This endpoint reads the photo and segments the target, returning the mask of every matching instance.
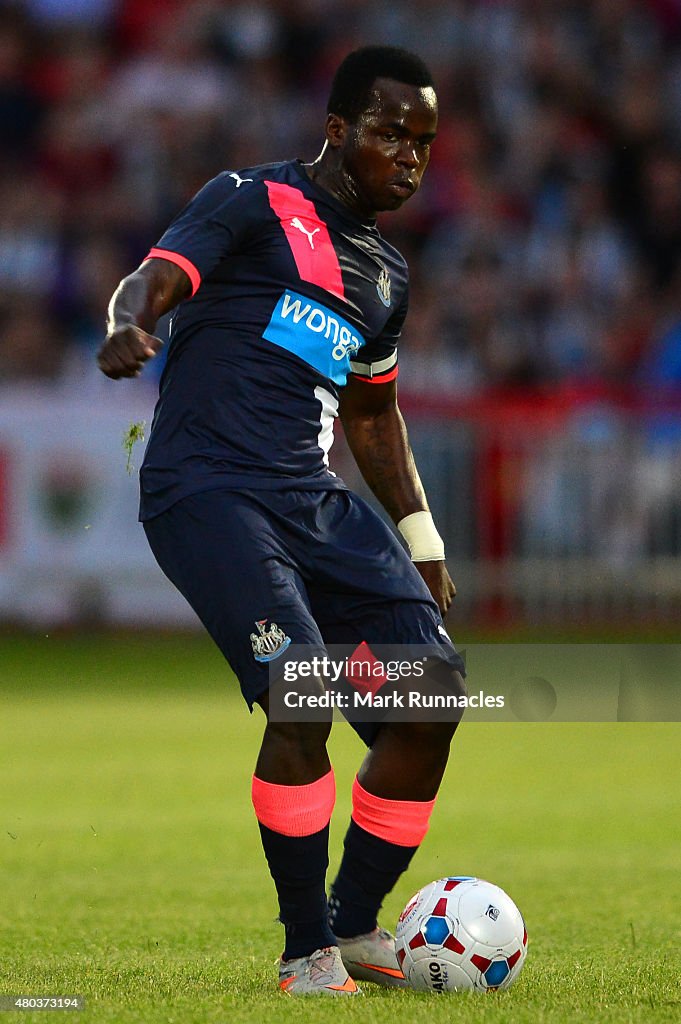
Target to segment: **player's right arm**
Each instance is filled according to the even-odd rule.
[[[109,304],[106,338],[98,354],[98,365],[103,373],[113,379],[139,376],[144,363],[162,348],[163,342],[153,334],[158,319],[192,294],[192,284],[187,273],[175,263],[159,258],[151,258],[142,263],[136,271],[121,281]]]
[[[109,305],[107,336],[98,356],[99,368],[112,379],[138,376],[145,362],[159,351],[163,344],[153,333],[158,319],[197,291],[202,281],[222,260],[237,251],[253,225],[260,216],[263,190],[261,180],[240,177],[238,173],[223,172],[206,184],[178,215],[138,269],[123,280],[114,294]]]

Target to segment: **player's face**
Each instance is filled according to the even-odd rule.
[[[431,145],[435,137],[437,126],[437,99],[433,89],[413,86],[380,77],[375,83],[370,104],[354,125],[348,125],[342,153],[344,171],[351,176],[361,204],[369,212],[396,210],[417,190],[429,160]]]

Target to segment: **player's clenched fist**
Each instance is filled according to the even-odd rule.
[[[105,341],[98,354],[98,365],[102,372],[112,379],[139,376],[144,363],[162,348],[163,342],[158,338],[133,325],[127,325],[112,330],[108,333]]]

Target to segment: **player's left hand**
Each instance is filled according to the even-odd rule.
[[[444,616],[450,607],[456,594],[456,588],[448,573],[445,562],[441,560],[437,561],[423,561],[414,563],[421,574],[439,608],[440,612]]]

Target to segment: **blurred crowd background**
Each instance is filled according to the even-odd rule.
[[[112,383],[95,369],[108,301],[118,281],[137,266],[177,212],[210,177],[227,168],[319,154],[330,78],[347,51],[369,43],[397,44],[417,51],[432,67],[441,101],[440,131],[422,189],[400,212],[381,219],[381,229],[410,261],[412,304],[401,346],[400,392],[416,457],[458,581],[462,614],[604,620],[616,615],[668,620],[681,611],[681,104],[681,0],[202,0],[0,0],[0,616],[27,620],[139,614],[160,607],[161,580],[135,526],[135,486],[121,468],[120,435],[131,419],[150,419],[164,356],[151,362],[140,380]],[[348,454],[337,444],[334,467],[353,486],[362,487]]]
[[[441,130],[421,193],[381,227],[410,261],[415,296],[403,347],[407,387],[470,395],[491,385],[558,384],[567,380],[657,384],[681,382],[681,3],[677,0],[373,0],[247,0],[0,0],[0,382],[69,380],[96,388],[94,364],[108,298],[117,281],[137,264],[172,217],[205,181],[224,168],[318,154],[330,77],[345,52],[368,41],[406,45],[432,65],[441,101]]]

